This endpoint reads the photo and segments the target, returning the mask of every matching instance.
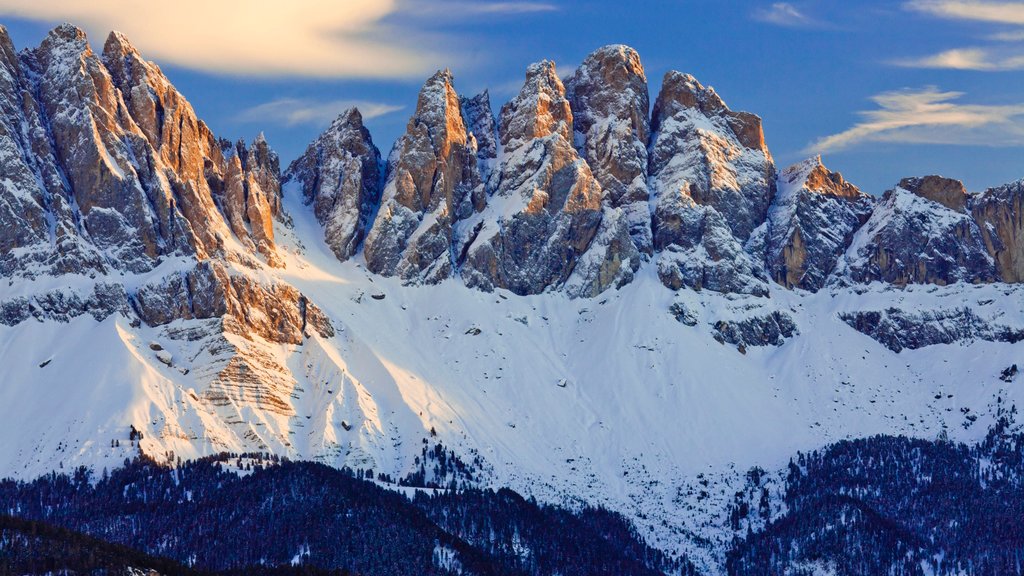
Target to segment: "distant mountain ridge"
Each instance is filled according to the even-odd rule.
[[[755,465],[778,469],[791,454],[843,439],[881,433],[975,441],[997,417],[996,406],[1024,397],[1001,373],[1019,361],[1024,326],[1024,180],[970,195],[958,181],[936,176],[904,179],[880,198],[864,194],[816,158],[779,170],[757,115],[731,110],[716,92],[686,73],[670,72],[652,101],[640,56],[626,45],[600,47],[564,81],[550,60],[529,66],[520,92],[495,114],[488,93],[460,96],[452,71],[440,70],[425,82],[406,130],[385,157],[355,109],[345,112],[286,168],[264,138],[235,143],[216,137],[154,63],[146,61],[124,36],[113,32],[98,55],[79,28],[62,24],[34,48],[18,52],[0,27],[0,277],[0,434],[0,475],[32,478],[66,466],[115,467],[139,452],[167,464],[223,452],[262,452],[403,478],[416,473],[433,480],[422,449],[436,438],[479,472],[473,481],[559,502],[599,504],[628,516],[656,548],[685,553],[706,570],[722,570],[732,533],[723,520],[743,471]]]

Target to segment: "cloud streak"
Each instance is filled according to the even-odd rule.
[[[1024,2],[993,1],[987,0],[913,0],[904,4],[907,9],[949,19],[968,20],[1007,24],[1024,25]]]
[[[1024,146],[1024,104],[1006,105],[963,104],[958,101],[965,95],[960,92],[942,92],[933,86],[918,90],[907,90],[883,93],[872,97],[879,109],[859,113],[864,120],[845,131],[819,139],[804,150],[805,154],[836,152],[875,142],[923,144],[974,145],[998,147]]]
[[[1024,69],[1024,54],[1012,54],[985,48],[964,48],[948,50],[934,55],[917,58],[894,60],[893,64],[903,67],[985,71],[1011,71]]]
[[[458,66],[462,61],[450,38],[428,34],[434,22],[416,11],[419,0],[249,0],[182,0],[141,4],[134,0],[48,0],[40,2],[0,0],[0,15],[47,22],[69,21],[83,26],[98,43],[111,28],[125,33],[148,57],[196,70],[237,75],[378,78],[414,78],[443,66]],[[554,5],[535,2],[495,2],[463,3],[468,13],[478,18],[543,12],[557,9]]]
[[[290,127],[301,125],[324,126],[329,124],[343,112],[352,107],[358,108],[364,119],[370,119],[402,110],[404,106],[375,102],[346,100],[321,101],[297,98],[280,98],[248,108],[234,116],[234,121],[242,123],[274,123]]]
[[[821,23],[809,16],[793,4],[786,2],[777,2],[772,4],[768,7],[759,9],[754,11],[753,16],[756,20],[776,25],[788,27],[811,27],[820,25]]]

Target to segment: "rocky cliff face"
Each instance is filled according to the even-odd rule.
[[[25,283],[16,296],[0,300],[0,323],[13,326],[28,320],[71,322],[87,313],[99,322],[115,316],[124,320],[125,331],[164,329],[165,342],[206,342],[210,360],[193,381],[212,407],[230,406],[241,429],[247,427],[240,414],[253,406],[286,413],[294,378],[276,358],[275,346],[301,346],[308,337],[330,338],[334,329],[318,307],[293,287],[265,274],[284,263],[274,238],[281,214],[280,160],[262,136],[249,145],[217,139],[155,64],[146,61],[122,34],[111,33],[100,56],[93,52],[83,31],[64,24],[51,31],[38,48],[16,53],[5,30],[0,29],[0,204],[0,272],[13,283],[17,277]],[[171,368],[174,362],[168,352],[161,360]]]
[[[526,80],[518,96],[502,108],[499,131],[503,150],[501,162],[489,179],[490,194],[487,209],[462,224],[464,239],[459,261],[466,284],[488,290],[504,287],[518,294],[532,294],[567,285],[571,292],[584,295],[595,294],[616,283],[629,279],[639,263],[621,212],[606,211],[602,205],[602,187],[573,146],[573,115],[562,83],[552,62],[542,62],[527,69]]]
[[[692,76],[671,72],[666,75],[654,108],[649,163],[651,193],[654,210],[652,224],[659,275],[666,286],[675,289],[685,286],[728,292],[767,294],[767,289],[759,263],[744,252],[743,245],[764,221],[775,190],[775,168],[764,142],[760,119],[747,113],[731,111],[713,89],[704,87]]]
[[[788,288],[798,288],[814,291],[822,288],[851,241],[854,234],[868,218],[874,204],[874,199],[843,179],[841,175],[826,168],[818,157],[788,168],[779,175],[778,192],[769,211],[767,225],[761,230],[765,237],[765,259],[768,273],[777,283]]]
[[[983,283],[996,281],[997,273],[993,260],[987,251],[978,223],[965,211],[966,197],[959,182],[931,177],[920,179],[906,179],[896,188],[887,192],[879,202],[864,226],[858,230],[837,269],[838,280],[860,283],[878,281],[899,285],[912,283],[947,284],[956,282]]]
[[[365,257],[369,270],[388,276],[397,276],[410,283],[435,283],[451,276],[453,272],[451,252],[453,223],[461,217],[466,217],[482,204],[483,186],[477,166],[476,149],[467,130],[451,74],[448,70],[437,73],[427,81],[420,93],[415,114],[409,121],[406,132],[396,143],[388,161],[388,174],[380,208],[365,243]]]
[[[283,180],[295,184],[323,227],[326,243],[341,261],[363,251],[368,270],[411,283],[433,283],[456,275],[469,286],[528,294],[559,290],[571,296],[592,296],[629,282],[644,261],[651,259],[666,287],[768,295],[770,279],[783,287],[817,290],[825,286],[880,281],[894,284],[1017,281],[1024,275],[1020,183],[971,196],[959,182],[935,176],[906,179],[877,202],[814,159],[777,174],[758,116],[729,109],[716,92],[687,74],[668,73],[650,115],[646,76],[637,52],[614,44],[592,52],[564,85],[549,61],[530,66],[520,93],[503,107],[496,123],[488,93],[459,98],[450,71],[438,72],[423,85],[415,113],[382,170],[379,154],[357,110],[344,112],[289,168]],[[0,207],[0,268],[9,276],[74,273],[148,272],[169,258],[216,259],[252,270],[284,265],[275,242],[275,223],[282,217],[280,162],[262,136],[250,145],[218,140],[156,65],[145,60],[123,35],[112,33],[97,56],[80,30],[66,24],[55,29],[38,48],[17,55],[5,32],[0,35],[0,146],[6,201]]]
[[[343,113],[309,146],[304,154],[290,165],[284,178],[286,182],[297,182],[306,203],[311,204],[317,219],[324,228],[325,241],[340,260],[346,260],[355,254],[367,232],[379,202],[381,190],[380,155],[363,123],[361,114],[354,108]]]
[[[993,258],[1000,279],[1004,282],[1018,283],[1024,281],[1024,180],[991,189],[973,198],[970,203],[970,210],[979,227],[986,250]]]
[[[646,147],[650,136],[649,101],[647,80],[638,53],[628,46],[615,45],[601,48],[587,57],[566,84],[567,95],[573,112],[574,128],[582,157],[588,162],[595,177],[602,186],[605,200],[611,207],[622,208],[634,243],[639,251],[649,254],[652,249],[647,172],[648,156]]]

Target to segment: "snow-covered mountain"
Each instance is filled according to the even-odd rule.
[[[438,442],[481,469],[479,483],[509,487],[545,500],[598,503],[627,514],[653,543],[716,572],[733,531],[723,516],[749,467],[781,471],[790,455],[840,439],[884,433],[977,440],[994,420],[997,406],[1024,397],[1000,372],[1023,359],[1024,312],[1024,181],[972,195],[955,181],[937,177],[907,179],[880,198],[864,194],[815,159],[778,172],[756,115],[730,110],[716,92],[685,73],[669,72],[650,116],[646,78],[637,52],[621,45],[598,49],[564,84],[551,61],[529,66],[521,91],[494,116],[488,94],[460,98],[452,72],[440,71],[424,84],[414,115],[384,163],[357,110],[346,112],[283,172],[266,140],[233,144],[216,138],[162,73],[115,32],[96,55],[79,29],[63,24],[37,48],[18,53],[0,28],[0,383],[0,474],[28,478],[73,465],[116,466],[138,450],[167,463],[219,452],[267,452],[403,477],[417,470],[423,444]]]

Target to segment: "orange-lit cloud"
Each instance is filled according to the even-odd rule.
[[[0,0],[0,15],[58,23],[66,20],[87,29],[94,44],[99,44],[111,28],[125,33],[147,58],[200,70],[241,75],[388,78],[420,76],[442,66],[458,66],[457,51],[438,48],[448,43],[420,31],[427,27],[413,24],[398,25],[395,21],[406,14],[416,18],[413,0],[181,0],[170,2],[139,2],[135,0],[51,0],[28,2],[21,0]],[[554,6],[531,2],[471,3],[478,17],[548,11]]]

